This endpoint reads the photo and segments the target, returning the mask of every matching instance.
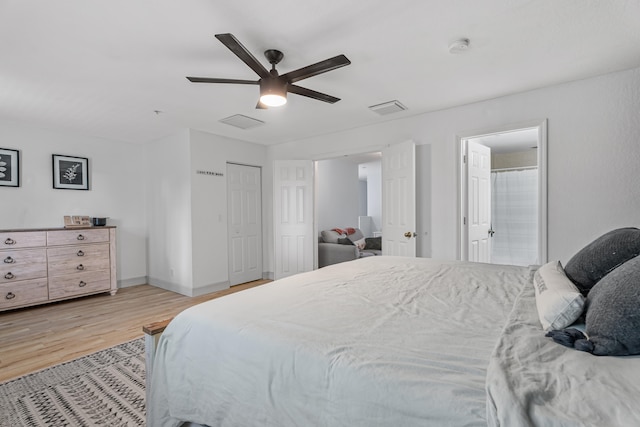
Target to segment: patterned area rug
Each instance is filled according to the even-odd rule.
[[[145,424],[145,388],[144,339],[140,338],[96,353],[0,384],[0,426],[5,427],[32,426],[136,426]]]

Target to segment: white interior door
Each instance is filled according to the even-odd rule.
[[[383,226],[382,237],[382,246],[383,254],[388,255],[416,257],[416,212],[415,189],[415,145],[412,140],[388,147],[382,151],[382,178],[383,182],[382,195],[383,212],[382,217]]]
[[[472,141],[467,141],[467,208],[467,223],[468,237],[467,248],[469,261],[489,263],[491,250],[491,188],[490,184],[491,172],[491,148]]]
[[[309,160],[274,161],[274,275],[276,279],[311,270],[313,269],[314,259],[313,213],[313,162]]]
[[[255,280],[262,279],[262,233],[261,200],[261,168],[234,164],[227,164],[228,189],[227,193],[228,201],[228,214],[229,280],[231,286]]]

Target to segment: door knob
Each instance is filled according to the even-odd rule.
[[[408,238],[415,237],[418,235],[414,232],[413,232],[408,231],[404,233],[404,237]]]

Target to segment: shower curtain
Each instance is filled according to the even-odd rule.
[[[492,228],[494,232],[491,245],[491,263],[517,265],[525,266],[539,263],[538,256],[538,168],[530,169],[508,170],[497,170],[491,172],[492,198]]]

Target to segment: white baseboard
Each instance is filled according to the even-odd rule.
[[[199,296],[218,291],[227,289],[231,286],[228,281],[216,283],[194,289],[189,287],[183,286],[179,284],[152,277],[144,276],[140,277],[118,280],[118,288],[124,288],[144,284],[148,284],[163,289],[190,297]],[[274,280],[274,272],[263,272],[262,277],[263,279]]]
[[[118,288],[123,288],[146,284],[148,283],[148,279],[147,276],[141,276],[143,277],[138,277],[126,279],[118,280],[117,284]]]
[[[192,290],[192,296],[199,296],[218,291],[224,290],[230,288],[230,283],[227,281],[223,282],[212,284],[202,287],[197,288]]]
[[[148,282],[150,285],[191,297],[204,295],[210,293],[226,289],[228,289],[230,286],[228,281],[208,285],[201,287],[195,289],[178,284],[166,281],[161,279],[149,277]]]

